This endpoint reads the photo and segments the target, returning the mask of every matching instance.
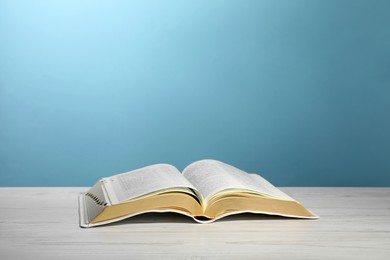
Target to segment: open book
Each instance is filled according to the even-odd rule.
[[[304,207],[298,202],[275,187],[259,175],[255,174],[249,174],[232,166],[216,160],[201,160],[191,164],[184,169],[182,173],[172,165],[164,164],[158,164],[116,175],[102,179],[86,192],[79,196],[80,227],[90,227],[107,224],[140,214],[148,212],[175,212],[189,216],[199,223],[206,223],[214,221],[225,216],[246,212],[251,213],[258,213],[290,217],[314,219],[318,217]]]

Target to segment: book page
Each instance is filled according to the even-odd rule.
[[[277,197],[284,196],[274,190],[277,189],[262,178],[259,179],[237,168],[222,162],[214,160],[201,160],[191,164],[184,169],[183,174],[196,188],[206,200],[219,192],[230,189],[242,189]]]
[[[271,195],[275,197],[281,198],[287,200],[295,200],[289,196],[273,185],[265,179],[259,175],[257,174],[249,174],[254,180],[256,182],[260,184],[263,188],[267,190],[267,194]]]
[[[165,164],[158,164],[150,166],[102,179],[112,204],[120,203],[144,195],[166,189],[179,189],[185,190],[188,188],[196,189],[186,178],[185,179],[178,169],[171,165]]]

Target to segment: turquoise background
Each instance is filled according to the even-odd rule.
[[[171,163],[181,169],[192,161],[205,158],[219,159],[250,172],[258,172],[276,185],[309,186],[389,186],[390,180],[390,1],[326,0],[269,0],[155,1],[145,0],[123,1],[6,1],[0,0],[0,186],[90,186],[100,178],[155,163]]]

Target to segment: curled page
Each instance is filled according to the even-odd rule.
[[[183,174],[196,188],[206,200],[220,192],[231,189],[246,190],[262,194],[289,200],[294,200],[280,191],[271,184],[262,178],[258,178],[226,163],[214,160],[201,160],[191,164],[184,169]]]

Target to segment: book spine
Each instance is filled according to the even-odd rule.
[[[84,195],[85,197],[85,203],[87,219],[88,223],[89,223],[99,215],[104,209],[108,204],[108,202],[106,199],[103,189],[102,185],[103,185],[101,181],[99,181]]]

